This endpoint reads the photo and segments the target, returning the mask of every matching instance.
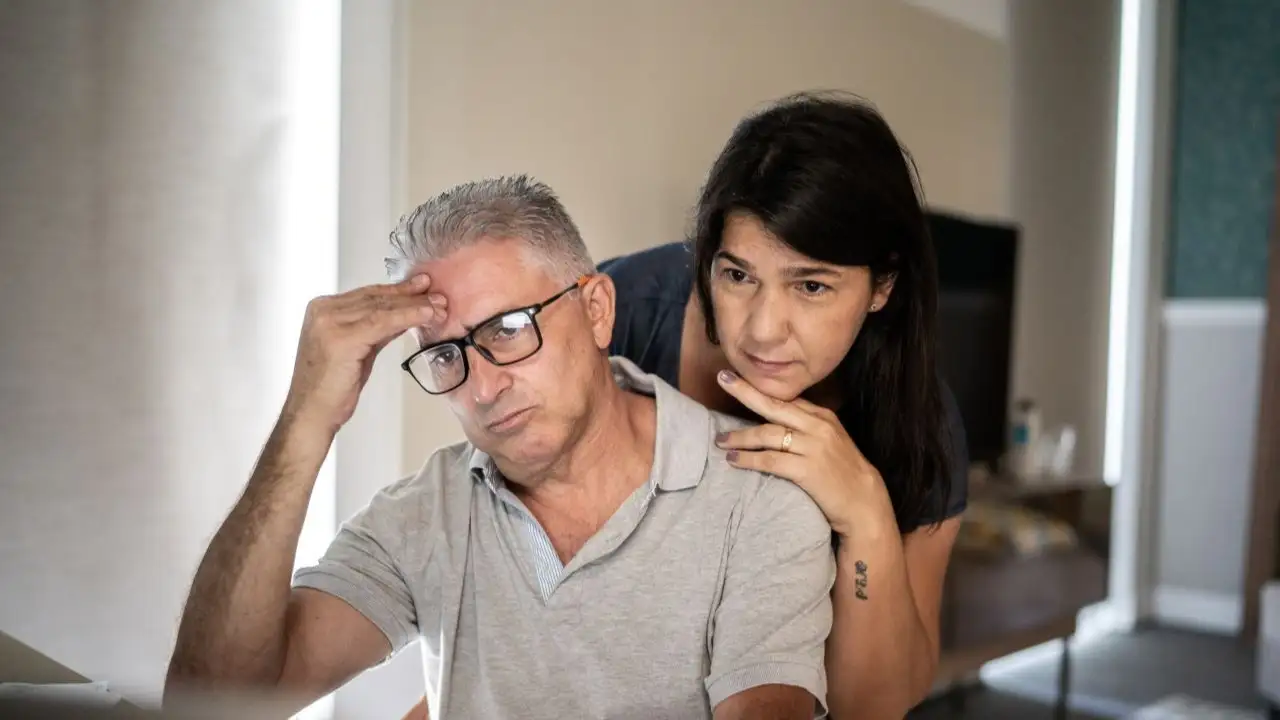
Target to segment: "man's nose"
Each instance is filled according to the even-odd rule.
[[[483,407],[494,404],[498,398],[510,385],[510,375],[501,367],[495,365],[485,358],[473,347],[468,347],[466,351],[470,354],[468,361],[470,371],[468,380],[469,390],[476,404]]]

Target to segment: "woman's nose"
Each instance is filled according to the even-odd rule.
[[[789,322],[788,311],[783,301],[767,292],[760,292],[752,306],[748,320],[747,328],[752,340],[761,344],[777,342],[785,339],[788,333]]]

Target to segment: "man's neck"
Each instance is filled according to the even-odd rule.
[[[561,459],[526,482],[512,488],[545,527],[560,551],[562,544],[555,542],[556,528],[571,526],[588,537],[607,521],[627,497],[648,480],[653,465],[657,424],[655,401],[650,397],[631,392],[618,386],[611,373],[597,394],[591,414],[583,425],[583,432],[569,444],[569,450]]]

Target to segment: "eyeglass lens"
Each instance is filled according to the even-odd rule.
[[[536,353],[540,346],[540,339],[531,312],[520,310],[500,316],[475,329],[471,335],[472,342],[487,359],[497,365],[506,365],[521,361]],[[462,341],[438,346],[416,356],[409,362],[408,369],[416,381],[429,393],[438,394],[448,392],[464,382],[468,373],[464,350],[465,345]]]

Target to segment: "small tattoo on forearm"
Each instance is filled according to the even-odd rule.
[[[868,580],[866,563],[858,560],[855,564],[855,577],[856,597],[862,600],[867,600],[868,596],[866,591]]]

